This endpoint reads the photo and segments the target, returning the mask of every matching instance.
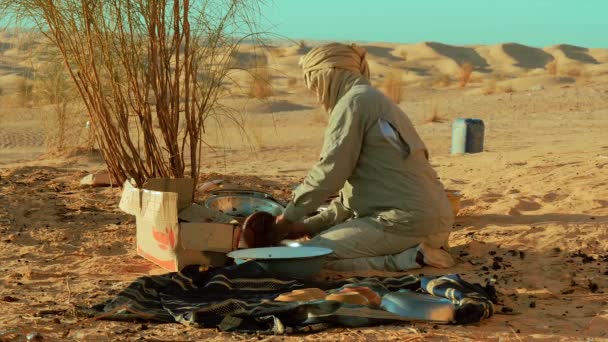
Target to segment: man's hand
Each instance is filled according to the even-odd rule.
[[[275,223],[272,228],[270,234],[272,235],[268,237],[268,241],[273,241],[273,244],[275,244],[286,238],[293,238],[291,239],[299,238],[306,235],[306,230],[304,224],[300,222],[294,223],[284,218],[285,216],[281,215],[276,218]]]

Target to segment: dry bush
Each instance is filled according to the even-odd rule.
[[[265,99],[273,95],[273,90],[271,82],[271,76],[267,68],[262,68],[251,72],[251,79],[249,89],[249,96],[253,98],[260,99]]]
[[[550,62],[546,64],[546,69],[549,75],[557,75],[558,69],[557,60],[555,59]]]
[[[582,74],[581,68],[573,67],[564,72],[564,75],[572,77],[580,77]]]
[[[305,41],[303,40],[299,40],[297,44],[298,48],[297,53],[302,54],[306,53],[308,51],[308,47]]]
[[[250,98],[265,99],[273,95],[273,88],[271,82],[271,75],[268,66],[268,58],[264,55],[256,55],[255,58],[250,61],[248,70],[251,77],[248,88],[248,94]]]
[[[440,74],[434,78],[432,83],[434,87],[435,86],[444,87],[449,87],[451,83],[451,79],[450,79],[449,75],[444,74]]]
[[[33,96],[34,86],[29,81],[24,78],[19,78],[15,86],[15,94],[16,104],[21,107],[26,106],[31,107],[34,98]]]
[[[102,155],[114,180],[119,184],[132,177],[140,187],[147,178],[160,177],[178,178],[188,176],[197,181],[201,165],[204,127],[207,120],[229,112],[220,102],[221,85],[233,65],[230,57],[244,37],[250,38],[259,7],[256,0],[209,1],[150,0],[65,0],[59,1],[37,0],[20,1],[0,0],[0,14],[7,21],[13,18],[30,27],[34,25],[56,46],[86,108]],[[153,128],[156,121],[161,129]]]
[[[487,80],[482,90],[483,94],[486,95],[490,95],[496,93],[497,85],[497,80],[494,78]]]
[[[462,89],[463,88],[468,84],[471,79],[471,75],[473,71],[473,65],[470,63],[466,62],[462,64],[461,64],[460,68],[459,81],[459,85]]]
[[[297,78],[295,77],[288,77],[286,81],[286,84],[287,88],[291,90],[294,89],[297,84]]]
[[[513,93],[514,91],[513,86],[509,84],[510,85],[504,85],[500,87],[500,91],[503,93]]]
[[[46,107],[48,124],[46,126],[46,137],[45,141],[47,150],[54,152],[57,151],[61,152],[67,147],[77,147],[80,143],[80,137],[86,121],[82,113],[86,113],[81,101],[78,101],[79,97],[76,89],[68,73],[63,64],[61,56],[52,53],[46,57],[47,61],[36,64],[34,68],[35,78],[35,95],[38,103]],[[42,50],[49,51],[53,51],[52,47],[44,46]]]
[[[397,104],[401,103],[403,93],[403,89],[404,83],[400,75],[396,74],[391,74],[383,81],[382,88],[387,97]]]

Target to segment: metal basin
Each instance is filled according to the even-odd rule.
[[[281,277],[301,279],[309,279],[315,276],[321,271],[325,257],[333,252],[331,249],[308,246],[303,246],[299,247],[275,247],[255,248],[238,250],[228,253],[228,256],[234,258],[237,264],[245,262],[256,262],[263,268],[270,273],[276,276]]]
[[[247,194],[221,194],[208,198],[205,202],[205,207],[218,210],[228,215],[238,217],[246,217],[256,212],[262,211],[267,212],[275,216],[281,215],[284,209],[282,205],[268,198],[255,197]]]
[[[276,199],[270,194],[265,192],[254,190],[232,189],[218,189],[207,192],[212,196],[227,195],[242,195],[259,198],[268,199],[274,201],[283,205],[280,201]]]

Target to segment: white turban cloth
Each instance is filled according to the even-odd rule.
[[[366,50],[354,44],[348,45],[337,43],[331,43],[313,49],[300,59],[300,65],[303,70],[305,83],[308,88],[317,94],[318,101],[329,114],[340,98],[356,83],[367,83],[370,76],[369,66],[366,57]]]

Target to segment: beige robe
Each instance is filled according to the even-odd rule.
[[[350,77],[348,82],[343,85],[336,104],[332,109],[326,130],[320,161],[315,165],[295,192],[293,200],[284,211],[285,218],[294,222],[303,220],[309,232],[317,235],[308,243],[334,249],[334,259],[327,265],[336,269],[354,269],[369,268],[396,271],[419,267],[415,262],[415,246],[424,241],[437,249],[446,243],[454,219],[449,202],[435,172],[428,161],[428,152],[407,116],[391,101],[362,77]],[[304,218],[316,210],[327,198],[339,191],[339,198],[333,202],[328,210],[310,218]]]

